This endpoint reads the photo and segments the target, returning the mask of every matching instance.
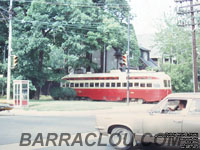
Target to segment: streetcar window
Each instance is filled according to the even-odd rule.
[[[89,84],[87,83],[85,83],[85,87],[89,87]]]
[[[100,83],[100,87],[104,87],[104,83]]]
[[[80,87],[84,87],[84,84],[82,83],[80,83]]]
[[[115,83],[111,83],[111,87],[115,87]]]
[[[140,83],[140,87],[145,87],[145,83]]]
[[[121,87],[121,83],[117,83],[117,87]]]
[[[95,83],[95,87],[99,87],[99,83]]]
[[[133,83],[129,83],[129,87],[133,87]]]
[[[75,83],[75,87],[79,87],[79,84],[77,83]]]
[[[106,87],[110,87],[110,83],[106,83]]]
[[[147,83],[147,87],[152,87],[152,83]]]
[[[69,83],[66,83],[66,87],[69,87]]]
[[[127,87],[127,83],[123,83],[123,87]]]
[[[159,83],[155,83],[154,82],[153,87],[158,88],[160,88],[160,84]]]
[[[70,83],[70,87],[74,87],[74,83]]]
[[[164,87],[167,87],[167,80],[164,80]]]
[[[65,83],[61,83],[61,87],[65,87]]]
[[[139,83],[134,83],[134,87],[139,87]]]
[[[94,83],[90,83],[90,87],[94,87]]]
[[[171,84],[169,79],[168,82],[168,87],[171,87]]]

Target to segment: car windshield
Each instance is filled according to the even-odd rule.
[[[161,101],[151,108],[149,112],[158,113],[160,113],[163,106],[166,102],[167,101],[163,100]]]

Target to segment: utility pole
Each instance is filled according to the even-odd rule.
[[[193,64],[193,88],[194,92],[198,92],[198,78],[197,59],[196,42],[195,20],[195,14],[194,16],[195,11],[194,8],[195,6],[199,6],[200,4],[194,4],[193,1],[194,0],[175,0],[175,2],[178,2],[182,4],[183,2],[187,2],[189,1],[190,3],[189,5],[185,6],[183,6],[179,7],[179,12],[177,12],[177,14],[182,15],[190,14],[191,19],[191,23],[184,23],[179,25],[182,26],[186,26],[191,25],[192,27],[192,48]],[[189,11],[185,11],[181,9],[186,9],[189,8]],[[197,10],[196,12],[198,12]]]
[[[127,63],[128,67],[127,74],[127,105],[129,105],[130,101],[130,95],[129,84],[129,80],[130,76],[129,78],[130,74],[130,56],[129,58],[130,52],[130,16],[128,16],[128,44],[127,59]]]
[[[195,24],[194,11],[193,4],[193,0],[191,0],[190,3],[191,18],[192,26],[192,42],[193,54],[192,52],[193,56],[193,72],[194,92],[198,92],[198,78],[197,63],[197,58],[196,43],[196,37]]]
[[[9,40],[8,47],[8,61],[7,76],[7,100],[10,100],[10,88],[11,72],[11,59],[12,43],[12,14],[13,0],[10,0],[9,15],[9,33],[8,42]]]
[[[103,73],[107,72],[106,71],[106,46],[104,42],[104,47],[103,60]]]

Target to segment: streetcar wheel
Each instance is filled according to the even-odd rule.
[[[114,127],[116,128],[112,129],[110,137],[110,144],[117,149],[127,150],[128,149],[132,147],[134,145],[132,144],[137,142],[134,142],[133,141],[133,133],[128,129],[124,127]]]

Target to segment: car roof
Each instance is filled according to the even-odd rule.
[[[181,98],[185,99],[186,97],[186,99],[193,98],[199,98],[200,100],[200,93],[195,93],[189,92],[191,93],[174,93],[167,96],[169,98]]]

